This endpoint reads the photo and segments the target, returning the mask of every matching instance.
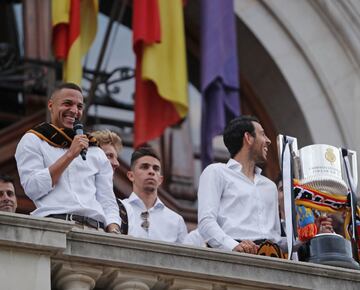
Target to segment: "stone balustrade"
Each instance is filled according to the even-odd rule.
[[[59,220],[32,217],[20,214],[0,213],[0,289],[5,290],[21,289],[30,290],[103,290],[226,290],[249,289],[360,289],[360,271],[314,264],[282,260],[273,258],[236,253],[157,242],[75,228],[71,223]]]

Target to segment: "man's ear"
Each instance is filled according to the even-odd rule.
[[[245,142],[249,145],[250,145],[254,142],[254,138],[249,132],[245,132],[244,135],[243,142]]]
[[[128,179],[132,182],[134,182],[134,175],[133,171],[128,171],[127,174]]]
[[[49,98],[48,103],[47,105],[50,112],[52,111],[52,107],[53,103],[52,99],[50,99]]]

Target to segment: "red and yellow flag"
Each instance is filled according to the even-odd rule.
[[[166,127],[176,124],[185,117],[188,111],[187,78],[186,56],[185,47],[184,25],[182,0],[134,0],[133,5],[133,43],[136,56],[136,77],[135,100],[135,131],[134,146],[136,147],[162,135]]]
[[[63,74],[63,80],[67,82],[72,82],[80,85],[82,77],[82,58],[87,52],[96,36],[97,26],[98,0],[52,0],[52,6],[53,46],[56,59],[64,61]]]

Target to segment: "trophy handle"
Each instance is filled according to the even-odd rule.
[[[279,134],[277,137],[277,142],[279,161],[280,168],[282,168],[282,156],[284,148],[284,136],[285,136],[289,144],[293,163],[293,170],[292,174],[293,174],[295,179],[299,179],[302,173],[301,172],[301,168],[300,164],[298,146],[297,142],[297,138],[290,136]]]
[[[293,248],[295,241],[296,232],[297,232],[296,228],[295,205],[293,195],[293,166],[296,155],[298,153],[297,148],[297,140],[296,138],[284,135],[278,135],[277,141],[279,154],[280,166],[282,173],[283,188],[284,196],[284,200],[285,218],[286,224],[285,229],[287,242],[288,252],[288,259],[292,259]]]
[[[347,156],[349,161],[347,163],[349,170],[351,166],[351,172],[349,172],[349,173],[351,177],[351,182],[348,178],[348,183],[352,182],[350,183],[352,184],[348,184],[349,187],[352,187],[352,189],[355,193],[356,195],[357,190],[358,180],[358,176],[357,159],[357,155],[356,151],[343,148],[339,148],[341,155],[342,153],[343,158],[343,162],[344,170],[346,169],[345,158],[345,156]]]
[[[356,223],[357,201],[356,191],[358,178],[357,176],[357,172],[356,151],[349,150],[342,148],[341,150],[343,158],[345,170],[349,185],[350,191],[351,218],[352,230],[351,240],[354,259],[359,263],[359,256],[357,242],[359,238],[358,233],[356,229],[357,227]],[[352,175],[350,172],[349,155],[351,155],[351,159]]]
[[[297,138],[285,135],[285,136],[291,145],[292,149],[293,153],[294,151],[295,156],[298,156],[298,149]],[[277,137],[277,144],[279,156],[283,155],[282,154],[284,139],[284,135],[280,134]],[[281,159],[280,161],[280,166],[281,164]]]
[[[356,194],[357,190],[358,180],[357,161],[357,155],[356,151],[352,150],[348,150],[348,152],[351,158],[352,176],[353,180],[353,184],[354,188],[353,189]]]

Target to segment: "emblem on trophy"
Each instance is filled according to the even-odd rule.
[[[286,233],[288,245],[289,259],[291,258],[296,239],[303,242],[298,251],[299,260],[336,266],[359,269],[356,224],[356,219],[359,214],[359,209],[356,203],[357,169],[357,156],[355,151],[337,148],[331,145],[319,144],[311,145],[298,149],[296,138],[282,135],[278,135],[279,158],[283,176],[285,217],[286,221]],[[314,221],[314,216],[323,216],[338,213],[346,216],[344,224],[346,239],[337,233],[319,233]]]

